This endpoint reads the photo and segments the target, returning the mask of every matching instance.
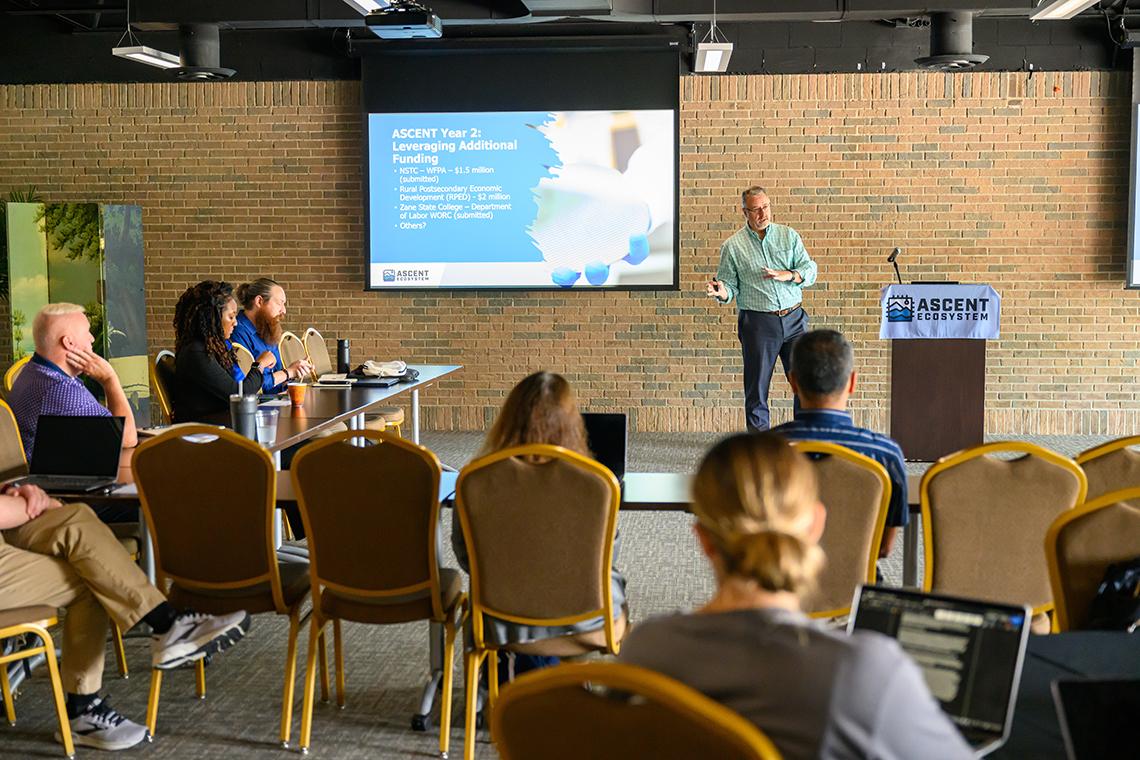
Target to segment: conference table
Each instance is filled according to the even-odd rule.
[[[284,396],[279,399],[265,399],[258,408],[279,408],[277,435],[274,443],[265,447],[274,458],[277,468],[277,501],[294,501],[292,483],[288,473],[280,470],[281,452],[343,425],[351,429],[362,429],[368,412],[406,394],[410,394],[412,440],[419,444],[420,432],[420,391],[461,370],[463,365],[408,365],[420,373],[416,381],[397,383],[389,387],[321,387],[311,384],[300,407],[293,407]],[[139,499],[131,466],[132,449],[124,449],[121,455],[116,487],[103,492],[67,494],[61,496],[96,504],[102,501],[127,501]],[[141,539],[140,543],[141,565],[153,583],[155,577],[153,551],[144,516],[140,513]],[[203,423],[226,427],[231,425],[229,412],[225,412],[206,418]],[[275,540],[280,547],[280,527]]]

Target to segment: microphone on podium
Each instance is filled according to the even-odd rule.
[[[896,260],[898,255],[902,253],[902,249],[898,247],[895,247],[889,256],[887,262],[892,264],[899,284],[902,284],[901,273],[900,275],[899,267]]]

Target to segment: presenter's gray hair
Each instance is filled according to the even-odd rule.
[[[832,330],[815,330],[802,335],[792,347],[791,371],[802,393],[813,398],[829,397],[843,390],[853,372],[854,364],[853,348],[848,340],[839,332]]]
[[[757,196],[762,194],[766,196],[769,195],[764,187],[757,185],[753,185],[744,190],[741,195],[742,201],[742,207],[746,206],[747,198]]]

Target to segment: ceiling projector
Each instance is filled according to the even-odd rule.
[[[438,38],[442,36],[442,26],[440,18],[428,8],[413,0],[397,1],[387,6],[370,12],[364,18],[367,28],[377,36],[383,39],[397,39]]]

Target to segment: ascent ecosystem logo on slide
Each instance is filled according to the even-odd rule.
[[[913,298],[908,295],[894,296],[887,300],[886,309],[886,317],[888,322],[912,322],[914,319],[914,303]]]

